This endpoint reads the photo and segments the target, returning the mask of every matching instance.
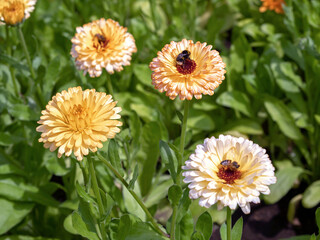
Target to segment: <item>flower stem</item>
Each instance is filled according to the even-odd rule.
[[[93,157],[89,155],[87,159],[88,159],[89,165],[89,172],[91,177],[92,185],[93,190],[95,195],[97,199],[99,212],[100,217],[99,222],[101,234],[102,239],[105,240],[107,239],[106,236],[104,220],[102,220],[103,215],[104,213],[104,209],[101,197],[100,192],[98,185],[94,167],[94,162]]]
[[[157,232],[163,236],[167,237],[167,234],[161,230],[155,221],[153,217],[147,208],[141,200],[133,190],[129,188],[129,184],[126,181],[119,173],[102,155],[98,154],[97,153],[98,158],[106,165],[128,190],[132,196],[140,206],[143,210],[147,216],[147,217],[151,222],[151,223]]]
[[[35,82],[37,81],[34,70],[32,66],[32,64],[29,52],[28,51],[24,36],[21,27],[20,23],[17,28],[18,28],[18,33],[23,49],[28,64],[32,79],[33,79],[36,86],[36,92],[38,96],[39,101],[42,108],[44,108],[45,104],[41,89],[39,83]]]
[[[227,240],[231,240],[231,233],[232,223],[231,214],[231,210],[228,206],[227,208]]]
[[[189,110],[190,101],[186,100],[184,102],[184,112],[182,126],[181,130],[180,145],[180,149],[181,157],[179,160],[177,172],[177,184],[181,186],[181,169],[183,162],[184,151],[186,134],[187,124],[187,122]],[[177,219],[178,211],[178,205],[173,206],[173,210],[171,222],[170,239],[173,240],[175,239],[176,217]]]
[[[9,27],[10,26],[6,25],[6,36],[7,44],[6,42],[7,48],[7,52],[8,56],[12,57],[12,53],[10,43],[11,42],[10,39]],[[14,91],[16,96],[19,97],[19,93],[17,85],[16,80],[14,73],[14,69],[10,66],[9,65],[10,75],[11,73],[11,78],[13,83]]]
[[[110,95],[111,93],[112,97],[114,97],[113,86],[112,87],[111,77],[108,73],[107,76],[107,87]]]
[[[21,25],[18,26],[18,31],[21,42],[27,61],[30,71],[32,77],[35,81],[35,75],[32,65],[30,57],[26,44],[25,39],[23,33],[21,29]]]

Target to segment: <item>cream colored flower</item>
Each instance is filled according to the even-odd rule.
[[[220,135],[218,139],[213,137],[205,139],[204,143],[197,146],[195,153],[191,155],[182,168],[187,171],[183,172],[184,182],[189,184],[190,191],[188,196],[192,199],[200,198],[199,205],[208,208],[217,202],[219,210],[223,207],[228,206],[234,210],[238,204],[244,213],[250,213],[250,202],[259,203],[260,201],[259,197],[260,193],[269,194],[270,192],[268,185],[276,183],[276,178],[274,174],[274,168],[265,150],[258,145],[246,139],[229,136]]]
[[[284,0],[262,0],[260,1],[264,3],[263,4],[259,9],[260,12],[264,12],[268,10],[274,11],[279,14],[285,13],[284,12],[282,5],[286,3],[285,2]]]
[[[42,112],[39,123],[41,125],[37,127],[37,131],[42,133],[39,142],[43,142],[45,147],[53,151],[58,148],[58,156],[60,158],[64,154],[69,157],[73,151],[78,160],[82,160],[84,155],[88,155],[89,151],[96,152],[98,148],[102,148],[102,143],[115,136],[121,130],[117,127],[123,124],[115,119],[121,119],[119,114],[121,107],[115,107],[117,102],[113,102],[112,96],[102,92],[98,92],[94,89],[82,91],[81,87],[74,87],[56,94]]]
[[[220,57],[219,52],[215,50],[211,50],[212,46],[199,42],[195,43],[191,40],[184,39],[178,43],[173,41],[169,44],[165,45],[161,52],[158,52],[158,57],[154,58],[149,66],[152,71],[152,85],[161,92],[165,92],[168,97],[173,100],[178,96],[182,100],[186,99],[191,100],[193,96],[197,99],[202,99],[202,94],[207,95],[214,95],[214,89],[218,87],[224,79],[225,69],[224,71],[225,65]]]
[[[119,23],[111,19],[104,20],[102,17],[101,19],[92,22],[76,28],[77,33],[75,35],[72,39],[72,44],[71,55],[75,58],[77,69],[84,70],[84,74],[89,73],[90,77],[99,77],[102,73],[104,67],[110,75],[117,71],[122,71],[124,66],[130,65],[131,57],[132,53],[137,51],[134,38],[131,34],[127,32],[127,28],[120,26]]]
[[[34,10],[34,7],[37,1],[38,0],[1,0],[0,3],[0,25],[4,24],[13,25],[17,24],[30,17],[30,13]]]

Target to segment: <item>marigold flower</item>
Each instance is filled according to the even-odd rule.
[[[259,196],[260,192],[264,194],[269,194],[270,192],[268,185],[276,183],[276,178],[274,175],[274,168],[265,150],[258,145],[246,139],[229,136],[220,135],[218,139],[213,137],[205,139],[204,143],[197,146],[195,153],[191,155],[182,168],[189,171],[183,172],[184,180],[185,183],[190,183],[188,187],[190,188],[189,197],[192,199],[200,198],[199,205],[208,208],[217,202],[219,210],[227,205],[234,210],[238,204],[244,213],[250,213],[250,202],[256,203],[260,202]]]
[[[127,32],[127,28],[120,26],[119,23],[111,19],[104,20],[102,17],[101,19],[92,22],[76,28],[77,33],[75,35],[72,39],[72,45],[71,54],[75,59],[77,68],[84,71],[84,75],[89,72],[90,77],[99,77],[102,73],[102,69],[105,68],[109,74],[113,74],[116,71],[122,71],[124,66],[130,65],[131,57],[132,53],[137,51],[134,38],[131,34]]]
[[[33,11],[37,0],[2,0],[0,3],[0,25],[3,25],[4,23],[9,25],[13,25],[17,24],[30,17],[30,13]]]
[[[179,95],[180,100],[191,100],[193,96],[197,99],[202,99],[202,94],[209,95],[213,95],[214,91],[213,90],[219,86],[224,79],[225,69],[224,71],[225,65],[217,50],[211,50],[212,46],[206,43],[194,42],[191,40],[184,39],[178,43],[173,41],[169,44],[165,45],[161,52],[159,51],[156,58],[155,57],[148,67],[153,71],[152,76],[152,85],[161,92],[165,91],[167,96],[171,99],[175,99]]]
[[[260,0],[264,3],[263,4],[259,9],[260,12],[264,12],[268,10],[272,10],[279,14],[282,13],[280,14],[284,13],[284,11],[282,5],[285,4],[285,0]]]
[[[60,158],[64,154],[69,157],[73,151],[78,160],[82,160],[84,155],[88,155],[90,150],[96,152],[97,148],[101,148],[103,142],[110,138],[114,138],[116,134],[121,130],[117,127],[123,124],[115,119],[121,119],[119,114],[121,107],[115,107],[117,102],[113,102],[112,96],[102,92],[98,92],[94,89],[82,91],[82,87],[74,87],[56,94],[48,104],[42,114],[38,123],[41,124],[36,130],[42,133],[39,142],[43,142],[45,147],[53,151],[58,148],[58,156]]]

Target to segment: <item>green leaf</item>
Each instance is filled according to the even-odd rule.
[[[182,124],[183,122],[183,115],[180,111],[176,110],[176,113],[178,117],[181,122]]]
[[[208,212],[205,212],[198,218],[195,229],[197,232],[201,232],[203,235],[205,240],[209,240],[212,234],[213,226],[213,224],[211,216]]]
[[[160,125],[156,122],[150,122],[145,124],[142,130],[141,148],[137,156],[138,161],[142,164],[142,169],[141,173],[139,177],[139,183],[141,191],[142,196],[145,196],[149,191],[152,185],[152,179],[154,175],[156,168],[156,164],[158,160],[159,156],[159,149],[160,133],[159,128],[160,130]]]
[[[124,171],[121,165],[121,161],[119,155],[118,149],[118,145],[114,139],[110,139],[109,141],[108,150],[108,156],[111,163],[113,167],[115,167],[118,172],[119,172],[121,176],[124,176]]]
[[[308,235],[299,235],[301,236],[296,236],[284,239],[279,239],[282,240],[310,240],[310,237],[312,236]]]
[[[220,228],[220,234],[221,240],[227,240],[227,227],[225,223],[223,223]]]
[[[303,168],[297,167],[292,166],[290,167],[284,168],[277,171],[275,175],[277,179],[276,183],[271,185],[270,188],[271,193],[268,195],[264,196],[265,201],[270,204],[272,204],[278,201],[289,192],[289,191],[296,180],[304,170]]]
[[[191,237],[191,240],[205,240],[205,239],[202,233],[200,232],[194,232]]]
[[[300,204],[303,195],[301,194],[299,194],[297,195],[291,199],[288,206],[287,217],[288,221],[291,223],[292,223],[296,214],[296,210],[299,203]]]
[[[242,238],[243,225],[243,221],[242,217],[240,217],[235,224],[232,229],[231,234],[231,239],[236,240],[241,240]]]
[[[57,56],[51,60],[46,70],[46,73],[43,79],[44,83],[43,85],[44,93],[44,94],[48,100],[49,99],[51,95],[51,92],[54,86],[58,79],[59,73],[60,62],[60,58],[61,57]]]
[[[55,152],[45,151],[43,158],[45,166],[49,172],[57,176],[63,176],[67,174],[71,169],[66,167],[66,163],[64,158],[58,158],[56,153]]]
[[[189,129],[190,128],[197,129],[205,131],[211,131],[215,128],[215,124],[212,118],[207,112],[203,111],[196,110],[194,109],[190,109],[190,113],[189,113],[187,125]]]
[[[318,207],[315,214],[316,216],[316,221],[318,228],[319,231],[320,229],[320,207]]]
[[[21,142],[21,141],[25,139],[24,138],[16,136],[13,135],[8,133],[0,132],[0,146],[9,146],[13,144],[15,144]]]
[[[176,181],[178,160],[175,153],[165,141],[160,140],[160,153],[162,161],[164,162],[167,167],[174,182]]]
[[[0,237],[0,240],[60,240],[57,238],[50,238],[40,237],[36,237],[21,235],[9,235],[11,236],[6,236]]]
[[[173,181],[169,178],[168,180],[168,178],[164,176],[159,178],[166,178],[167,180],[157,184],[158,185],[152,187],[150,192],[145,202],[146,207],[151,207],[154,205],[159,203],[162,199],[166,197],[168,192],[168,188],[173,184]]]
[[[79,212],[75,211],[72,215],[72,224],[73,228],[77,231],[78,234],[84,237],[89,239],[90,240],[99,240],[99,238],[95,231],[96,230],[90,230],[87,225],[83,220],[80,215]]]
[[[0,216],[0,234],[3,234],[10,230],[13,227],[19,223],[24,217],[30,213],[34,205],[33,203],[29,203],[13,202],[6,199],[0,198],[1,213]]]
[[[193,232],[193,219],[191,214],[190,211],[188,211],[181,220],[178,224],[176,234],[176,239],[190,239]]]
[[[271,117],[278,125],[283,134],[292,139],[297,140],[301,140],[304,138],[303,137],[299,129],[295,124],[294,120],[290,114],[290,112],[286,106],[283,102],[273,97],[269,96],[265,96],[264,99],[264,104],[267,110]]]
[[[18,168],[14,165],[10,164],[4,164],[0,165],[0,175],[13,174],[11,173],[23,176],[26,176],[27,174],[22,169]]]
[[[217,99],[217,103],[223,106],[232,108],[233,109],[241,112],[247,116],[251,117],[253,115],[251,107],[251,103],[248,97],[244,93],[234,90],[232,91],[230,91],[222,93]]]
[[[16,104],[8,106],[8,110],[9,114],[21,121],[28,121],[37,120],[40,118],[39,114],[31,110],[30,106],[29,106],[22,104]]]
[[[178,215],[177,218],[177,222],[181,221],[181,220],[187,212],[191,203],[191,201],[189,197],[189,190],[187,187],[183,192],[182,198],[180,199]]]
[[[29,71],[29,68],[25,65],[22,64],[18,61],[12,57],[11,57],[7,55],[3,54],[3,51],[0,56],[0,62],[5,63],[7,63],[13,67],[20,70]]]
[[[140,147],[140,140],[142,128],[142,125],[140,120],[139,117],[135,111],[132,111],[132,113],[130,117],[130,132],[132,140],[132,145],[133,149],[132,151],[131,158],[134,158]]]
[[[76,183],[76,189],[78,194],[80,198],[84,200],[84,201],[88,203],[92,203],[97,204],[96,202],[85,190],[77,181]]]
[[[59,202],[57,201],[53,198],[47,193],[34,186],[29,185],[25,184],[23,179],[21,178],[16,177],[12,177],[10,178],[4,179],[0,179],[0,196],[3,196],[9,200],[22,201],[36,202],[43,205],[57,207],[59,206]]]
[[[134,74],[140,82],[144,84],[145,85],[152,87],[151,81],[152,83],[151,76],[152,73],[147,64],[134,64],[133,66],[133,70]]]
[[[169,188],[168,193],[168,198],[172,205],[173,206],[174,206],[178,205],[182,195],[182,191],[181,186],[177,185],[173,185]]]
[[[239,120],[234,119],[234,120],[222,127],[223,128],[219,130],[222,132],[229,131],[235,131],[246,134],[255,135],[259,135],[263,134],[263,130],[261,126],[258,122],[251,119],[237,119]]]
[[[77,230],[75,229],[74,228],[72,224],[72,213],[68,215],[65,219],[63,223],[64,229],[69,232],[76,235],[77,234]]]
[[[139,168],[138,164],[136,164],[133,174],[132,178],[129,183],[129,189],[133,189],[134,187],[134,185],[139,175]]]
[[[320,201],[320,180],[313,182],[306,190],[303,195],[302,201],[302,205],[306,208],[311,208],[316,206]]]

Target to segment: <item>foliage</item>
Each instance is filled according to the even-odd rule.
[[[320,45],[320,3],[316,0],[286,0],[285,13],[281,16],[273,12],[259,13],[259,0],[210,0],[206,1],[186,0],[93,1],[87,0],[57,0],[53,1],[38,1],[35,10],[22,26],[36,78],[32,78],[18,35],[17,27],[0,26],[0,210],[0,239],[23,240],[48,239],[100,239],[94,218],[99,219],[98,203],[89,186],[85,186],[87,162],[78,163],[72,158],[57,159],[56,152],[51,153],[38,142],[39,134],[35,131],[41,111],[54,94],[70,87],[94,88],[108,93],[106,71],[101,77],[92,79],[76,70],[74,61],[70,55],[71,43],[76,27],[102,17],[111,18],[126,26],[135,39],[138,51],[133,57],[132,64],[121,72],[110,76],[118,105],[122,107],[122,130],[115,140],[107,141],[100,154],[113,165],[128,184],[128,190],[119,182],[114,180],[114,174],[100,161],[95,161],[102,200],[106,205],[102,220],[105,224],[109,239],[165,239],[153,229],[144,212],[131,195],[129,190],[136,192],[149,210],[166,229],[170,229],[172,211],[170,206],[175,205],[178,209],[176,239],[209,239],[212,229],[212,222],[221,223],[226,219],[215,207],[206,212],[188,199],[188,189],[176,185],[179,158],[180,125],[182,104],[179,100],[172,101],[152,88],[148,65],[165,44],[185,38],[207,43],[218,49],[227,65],[226,78],[213,96],[204,96],[201,101],[192,100],[190,108],[184,160],[205,137],[217,136],[221,133],[247,137],[267,149],[270,157],[276,165],[278,182],[271,187],[271,194],[263,198],[268,203],[276,203],[294,187],[299,187],[300,200],[305,208],[316,207],[320,201],[320,80]],[[232,235],[241,236],[242,224],[239,220],[232,230]],[[291,207],[289,215],[295,215],[295,208]],[[319,227],[319,211],[317,211],[317,222]],[[223,237],[224,226],[220,229]]]

